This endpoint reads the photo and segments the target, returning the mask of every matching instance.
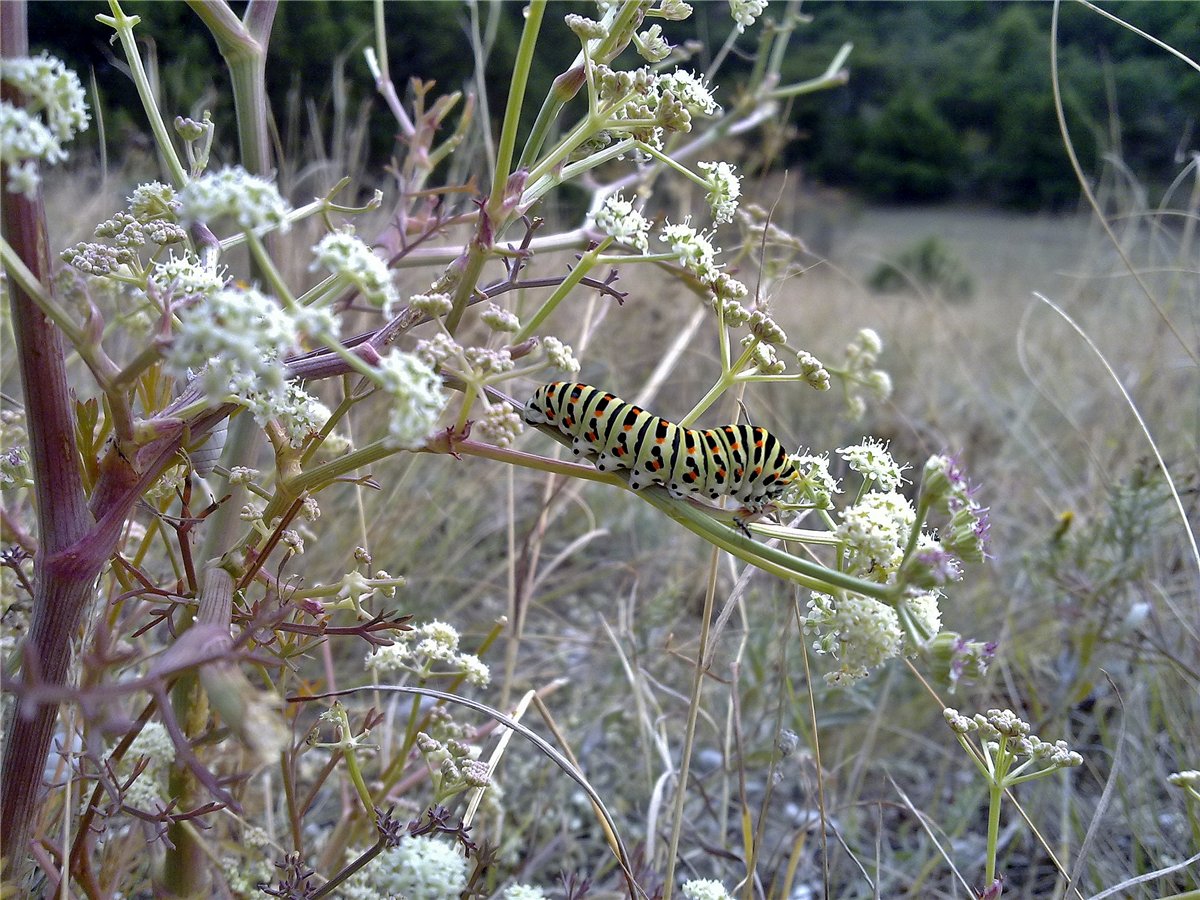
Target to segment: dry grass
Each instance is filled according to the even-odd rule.
[[[1195,765],[1193,735],[1200,733],[1194,565],[1132,416],[1091,350],[1033,291],[1052,297],[1080,321],[1130,389],[1179,479],[1195,486],[1197,412],[1196,372],[1084,217],[1022,217],[967,210],[865,210],[846,229],[827,261],[778,291],[772,306],[794,343],[831,358],[862,325],[879,329],[896,389],[893,401],[861,424],[843,421],[835,400],[796,388],[758,391],[748,399],[751,414],[796,443],[827,451],[869,433],[890,437],[897,457],[919,463],[929,452],[960,450],[993,510],[994,560],[954,589],[943,608],[947,627],[1002,643],[993,676],[947,701],[966,710],[1012,706],[1046,738],[1063,738],[1085,754],[1084,770],[1022,788],[1017,798],[1068,871],[1090,826],[1097,829],[1077,887],[1083,896],[1192,853],[1180,792],[1165,785],[1166,773]],[[965,896],[951,874],[950,860],[975,884],[980,879],[986,794],[940,720],[940,707],[900,665],[846,691],[807,681],[788,588],[761,574],[750,576],[716,651],[705,693],[683,853],[694,872],[735,882],[744,870],[742,828],[762,822],[759,875],[777,897],[793,851],[798,861],[792,897],[818,895],[823,878],[813,748],[820,747],[832,896]],[[533,589],[521,595],[524,633],[490,656],[504,695],[568,679],[547,703],[567,742],[633,845],[667,829],[662,777],[677,765],[709,551],[631,496],[603,487],[559,486],[571,497],[555,504]],[[383,492],[362,497],[366,529],[377,560],[412,577],[403,606],[419,617],[443,617],[479,636],[510,609],[510,577],[520,576],[544,488],[524,473],[440,457],[388,469]],[[509,817],[504,845],[525,860],[527,880],[595,862],[597,833],[572,784],[528,754],[515,752],[499,772]],[[624,308],[609,308],[582,377],[632,396],[697,301],[632,273],[621,284],[632,293]],[[935,296],[876,296],[861,286],[867,271],[898,247],[934,234],[967,263],[979,289],[971,302],[946,304]],[[1040,897],[1063,889],[1047,854],[1009,808],[1001,853],[1007,896]],[[712,336],[702,328],[661,393],[656,409],[678,415],[699,394],[714,369]],[[1176,270],[1147,275],[1176,325],[1194,321],[1195,281]],[[1151,232],[1142,220],[1124,234],[1141,265],[1162,268],[1178,235]],[[1179,873],[1120,893],[1148,898],[1195,886],[1195,876]],[[802,750],[770,768],[780,728],[799,732]],[[730,597],[739,569],[721,561],[717,608]],[[317,550],[334,571],[352,545]],[[813,691],[819,732],[809,726],[807,691]],[[1141,625],[1126,623],[1143,602],[1152,610]],[[1115,508],[1109,496],[1124,486],[1133,498]],[[1121,553],[1138,558],[1139,565],[1113,569]],[[546,453],[544,438],[532,433],[525,446]],[[1054,538],[1065,513],[1073,517],[1064,537]],[[517,556],[509,553],[508,515]]]
[[[1200,392],[1192,362],[1086,217],[1020,217],[964,209],[830,211],[837,225],[827,259],[772,291],[772,310],[795,344],[832,359],[860,326],[875,327],[884,337],[895,397],[858,424],[841,419],[837,398],[794,387],[767,387],[746,397],[749,413],[797,446],[829,451],[868,433],[890,438],[896,458],[919,464],[929,452],[960,451],[993,511],[994,559],[953,589],[943,608],[946,627],[1002,644],[992,676],[946,701],[969,711],[1012,706],[1046,738],[1063,738],[1085,754],[1085,769],[1021,788],[1017,798],[1066,869],[1073,869],[1088,828],[1096,828],[1077,886],[1082,897],[1195,853],[1180,792],[1165,785],[1168,772],[1196,766],[1195,737],[1199,732],[1197,573],[1134,418],[1093,352],[1034,291],[1058,302],[1082,326],[1128,387],[1181,486],[1194,528]],[[438,617],[461,627],[468,647],[504,616],[522,619],[522,633],[497,642],[487,657],[496,681],[484,698],[497,706],[565,678],[545,701],[566,744],[614,814],[627,845],[647,842],[669,829],[670,777],[677,768],[710,551],[632,496],[606,487],[554,484],[483,461],[416,455],[379,467],[377,493],[348,487],[323,495],[324,516],[338,523],[303,558],[305,575],[318,580],[346,569],[356,544],[369,544],[377,565],[411,579],[397,602],[419,620]],[[939,706],[899,664],[843,691],[807,677],[792,605],[805,599],[784,584],[721,560],[716,608],[731,602],[735,611],[718,639],[704,694],[682,851],[687,872],[735,883],[745,872],[744,828],[759,829],[757,871],[770,897],[780,897],[793,864],[792,897],[819,896],[827,874],[831,896],[967,896],[950,863],[974,886],[981,879],[986,793],[942,724]],[[518,741],[501,761],[504,817],[479,824],[521,880],[549,883],[559,871],[592,871],[607,856],[590,809],[571,781]],[[582,377],[631,397],[639,391],[698,302],[657,272],[623,272],[624,307],[583,297],[548,329],[581,347],[583,329],[593,329]],[[1195,340],[1197,259],[1182,247],[1179,219],[1134,216],[1120,221],[1121,235],[1172,325]],[[963,261],[977,284],[972,300],[948,303],[933,293],[874,295],[863,284],[877,262],[930,235]],[[1007,896],[1046,897],[1064,887],[1045,851],[1008,808],[1001,857]],[[715,373],[715,341],[706,321],[660,390],[652,408],[670,416],[686,411]],[[1118,893],[1150,898],[1196,886],[1195,874],[1178,873]],[[52,214],[52,222],[94,222],[115,207],[116,199],[70,216]],[[338,666],[343,686],[363,679],[357,646]],[[800,734],[799,751],[774,763],[773,749],[785,729]],[[828,850],[822,849],[818,780],[823,791]],[[530,433],[521,446],[550,453],[542,435]],[[554,498],[546,523],[537,521],[549,489]],[[58,201],[70,204],[86,178]],[[58,246],[84,237],[62,233]],[[373,423],[355,423],[365,439]]]

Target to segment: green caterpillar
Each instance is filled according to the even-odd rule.
[[[729,425],[703,431],[681,427],[626,402],[607,392],[582,383],[554,382],[540,386],[524,408],[523,417],[528,424],[551,424],[573,439],[572,450],[576,456],[595,455],[595,466],[602,471],[629,469],[629,485],[634,491],[655,483],[678,495],[696,494],[715,499],[726,494],[758,511],[780,495],[798,475],[781,442],[764,428],[747,425]]]

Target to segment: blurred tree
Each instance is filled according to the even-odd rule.
[[[803,165],[811,176],[885,201],[938,200],[959,196],[1026,208],[1068,203],[1079,194],[1059,138],[1050,93],[1049,47],[1050,5],[994,0],[938,3],[809,1],[802,8],[812,21],[800,27],[784,68],[785,81],[799,81],[819,73],[843,41],[852,41],[851,80],[842,90],[811,100],[801,97],[789,107],[800,138],[785,151],[785,164]],[[1200,81],[1191,70],[1139,36],[1078,5],[1062,7],[1059,40],[1064,97],[1077,149],[1090,171],[1103,152],[1117,153],[1153,192],[1169,183],[1196,142]],[[341,110],[373,98],[361,52],[372,31],[372,3],[367,0],[315,0],[280,4],[267,79],[276,116],[304,139],[311,139],[308,117],[286,114],[289,92],[311,103],[324,132],[334,113],[332,72],[340,58],[349,70]],[[393,81],[404,91],[411,77],[437,78],[437,93],[473,87],[474,60],[467,37],[471,6],[459,0],[384,3]],[[216,49],[186,4],[128,0],[126,10],[144,16],[140,34],[147,49],[170,47],[171,66],[160,72],[164,109],[173,113],[213,109],[219,124],[227,120],[227,85],[210,81]],[[107,11],[107,3],[33,0],[30,7],[31,42],[96,73],[112,145],[135,145],[125,113],[138,102],[126,80],[111,76],[115,58],[93,16]],[[1200,4],[1121,0],[1104,7],[1194,58],[1200,55]],[[484,81],[492,111],[503,105],[508,86],[507,65],[520,32],[522,4],[480,2],[475,9],[482,22],[497,15],[495,44]],[[670,25],[671,40],[699,39],[702,48],[688,66],[702,72],[732,26],[725,3],[699,3],[692,18]],[[541,96],[579,49],[574,41],[552,40],[539,45],[529,96]],[[395,127],[386,116],[373,116],[368,157],[375,168],[387,164]],[[549,14],[595,13],[592,2],[555,0]],[[736,55],[719,99],[728,103],[736,94],[736,68],[752,62]],[[766,18],[782,14],[783,3],[769,7]],[[755,45],[753,30],[742,41],[747,51]],[[531,102],[525,124],[537,111]]]
[[[937,111],[929,97],[912,88],[906,88],[888,102],[879,114],[867,119],[862,129],[855,165],[860,179],[856,186],[868,196],[876,199],[907,202],[926,202],[944,200],[950,197],[962,175],[961,169],[966,157],[957,133]]]

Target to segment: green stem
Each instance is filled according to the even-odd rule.
[[[86,345],[86,340],[83,332],[64,308],[57,303],[22,260],[17,252],[4,238],[0,238],[0,262],[13,280],[36,305],[43,315],[54,323],[76,350]]]
[[[995,878],[996,860],[1003,790],[998,781],[993,780],[989,785],[989,802],[988,829],[984,883],[985,889],[993,883]]]
[[[96,20],[113,28],[117,33],[130,68],[130,72],[159,150],[162,156],[176,188],[182,188],[188,181],[187,174],[174,146],[169,132],[159,110],[134,37],[133,29],[141,21],[139,16],[127,16],[120,7],[118,0],[108,0],[112,16],[97,15]]]
[[[842,68],[845,62],[853,48],[852,44],[848,42],[842,45],[831,61],[825,72],[815,78],[802,82],[790,85],[781,86],[770,91],[767,96],[774,99],[781,99],[798,96],[809,93],[844,84],[848,79],[848,73]]]
[[[343,749],[343,754],[351,780],[369,818],[374,815],[374,805],[368,788],[365,782],[354,751],[348,747]],[[348,723],[345,727],[349,728]]]
[[[826,593],[836,590],[846,590],[894,605],[896,601],[891,586],[860,579],[752,540],[734,528],[724,524],[689,504],[670,497],[665,489],[649,488],[635,492],[637,496],[690,531],[751,565],[810,589]],[[621,477],[613,473],[602,473],[590,466],[553,460],[526,453],[468,440],[453,441],[454,453],[485,458],[548,472],[627,487]],[[449,452],[444,449],[431,447],[425,452]]]
[[[483,209],[476,237],[471,240],[463,267],[462,273],[455,290],[451,311],[446,315],[445,326],[448,333],[453,336],[458,327],[488,257],[491,247],[485,245],[479,235],[484,219],[490,219],[493,227],[497,224],[487,211]]]
[[[265,79],[267,48],[276,6],[275,2],[252,2],[245,22],[239,20],[224,0],[189,0],[189,5],[208,28],[220,51],[230,74],[242,165],[251,173],[266,177],[271,169],[271,148],[268,124]]]
[[[488,208],[495,223],[503,207],[507,182],[510,174],[522,108],[538,35],[548,0],[531,0],[527,9],[526,19],[515,61],[500,139],[497,150],[496,168]]]
[[[531,178],[521,199],[521,205],[526,206],[539,199],[555,187],[571,180],[630,151],[638,142],[630,138],[626,138],[597,153],[589,155],[584,159],[568,164],[557,170],[552,170],[536,179]]]
[[[701,399],[679,422],[681,426],[688,427],[714,403],[722,394],[736,383],[738,379],[737,374],[747,362],[756,344],[752,343],[743,352],[736,362],[730,366],[724,367],[721,375]],[[727,347],[723,355],[728,353]]]
[[[524,324],[512,339],[512,343],[518,344],[530,337],[570,292],[596,265],[601,253],[614,241],[611,237],[607,237],[596,247],[584,253],[577,264],[543,304]]]
[[[265,248],[259,235],[251,231],[246,231],[248,247],[261,275],[270,287],[271,291],[276,297],[284,308],[290,310],[295,309],[296,301],[278,269]]]

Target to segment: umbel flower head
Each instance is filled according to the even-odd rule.
[[[353,228],[327,233],[313,249],[314,259],[311,268],[324,267],[332,274],[343,278],[358,289],[369,303],[382,310],[384,315],[390,317],[394,306],[399,300],[399,294],[385,263],[360,239],[353,234]]]
[[[208,172],[189,182],[178,194],[180,221],[189,224],[195,222],[210,224],[219,219],[231,218],[241,230],[264,231],[277,228],[281,231],[287,231],[289,208],[274,183],[264,178],[250,174],[240,166],[233,166],[214,172]]]
[[[619,192],[607,198],[595,215],[595,222],[598,229],[618,241],[629,245],[644,253],[648,252],[648,232],[650,223],[634,205],[634,200],[625,200]]]
[[[707,199],[713,214],[714,224],[731,223],[741,194],[740,181],[732,166],[725,162],[700,162],[697,167],[703,172],[708,190]]]
[[[40,56],[5,58],[0,64],[0,79],[16,88],[24,98],[24,106],[18,107],[7,101],[0,101],[0,159],[7,168],[8,192],[33,198],[40,182],[37,165],[38,160],[53,165],[67,159],[65,147],[77,133],[88,128],[89,118],[84,91],[77,75],[57,59],[43,52]]]
[[[403,897],[409,900],[442,900],[460,895],[467,885],[468,863],[464,855],[450,841],[429,837],[404,837],[397,846],[385,850],[344,884],[338,895],[350,898],[361,898]]]
[[[297,344],[299,336],[294,322],[276,302],[255,289],[232,286],[206,294],[180,311],[173,341],[165,355],[167,371],[181,379],[203,369],[203,382],[209,393],[219,396],[232,393],[281,389],[286,379],[282,360]]]
[[[416,355],[393,349],[370,374],[390,399],[387,444],[395,449],[416,449],[422,446],[427,436],[434,430],[439,416],[447,401],[440,377],[423,359]]]
[[[824,676],[830,685],[840,685],[866,677],[869,670],[898,655],[901,649],[902,633],[896,610],[877,600],[848,593],[838,597],[814,592],[808,604],[809,614],[801,618],[804,632],[815,636],[813,647],[817,653],[833,656],[839,663],[839,669]]]
[[[469,683],[484,686],[490,681],[490,670],[476,655],[459,651],[459,634],[450,624],[433,621],[413,630],[397,633],[392,644],[377,648],[365,658],[365,665],[381,674],[412,673],[420,677],[464,675]]]

